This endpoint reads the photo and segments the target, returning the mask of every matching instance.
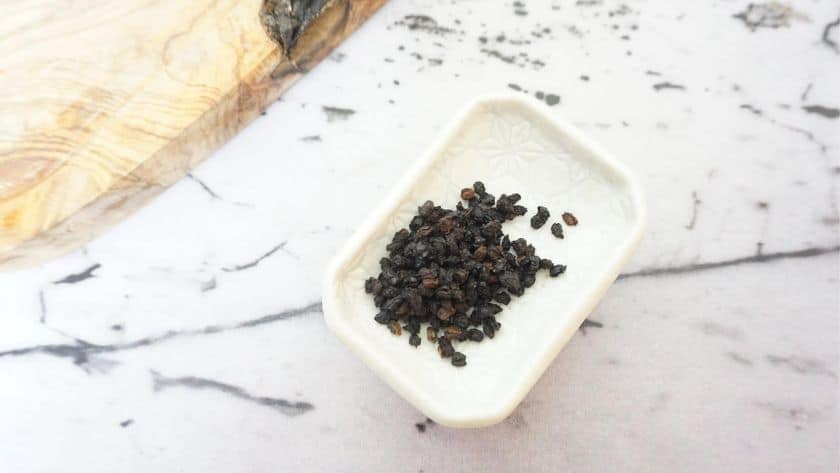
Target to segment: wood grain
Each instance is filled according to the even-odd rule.
[[[333,0],[288,49],[269,39],[259,20],[262,0],[28,0],[0,0],[3,16],[0,20],[0,269],[36,263],[76,248],[127,216],[179,178],[246,125],[382,5],[385,0]]]

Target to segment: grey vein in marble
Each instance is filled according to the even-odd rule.
[[[808,83],[808,84],[802,93],[800,97],[800,100],[804,102],[807,98],[813,86],[813,83]]]
[[[772,402],[759,402],[757,401],[752,404],[766,411],[775,417],[783,419],[787,419],[795,422],[795,428],[800,431],[802,427],[801,422],[811,420],[817,420],[823,417],[820,411],[815,409],[811,409],[795,406],[782,406]]]
[[[166,389],[178,387],[190,389],[211,390],[223,393],[239,399],[265,406],[277,411],[287,416],[297,416],[314,409],[313,405],[304,401],[291,402],[285,399],[253,395],[240,387],[210,379],[192,376],[188,376],[173,378],[166,377],[155,371],[151,371],[154,391],[159,392]]]
[[[212,277],[211,279],[202,283],[201,284],[200,288],[201,292],[207,292],[213,290],[217,287],[217,281],[215,277]]]
[[[692,191],[692,198],[693,202],[692,207],[692,215],[689,223],[684,227],[689,230],[693,230],[697,220],[698,206],[703,202],[699,199],[696,191]]]
[[[739,108],[746,110],[755,115],[763,118],[774,125],[801,135],[805,137],[809,141],[813,143],[819,147],[821,153],[825,154],[829,147],[823,142],[817,139],[815,135],[811,132],[795,126],[780,122],[774,118],[766,115],[761,109],[749,104],[742,104]]]
[[[762,263],[785,259],[816,257],[840,252],[840,244],[830,247],[814,247],[801,250],[770,253],[763,253],[759,251],[754,255],[750,256],[718,261],[663,267],[652,267],[633,272],[619,274],[617,281],[637,277],[652,277],[690,273],[746,264]]]
[[[211,198],[221,200],[221,197],[213,190],[202,180],[198,178],[190,172],[186,174],[186,178],[187,177],[195,182],[200,185],[200,186],[205,192],[211,196]]]
[[[775,29],[781,27],[786,27],[790,25],[790,19],[794,18],[799,19],[804,19],[803,15],[789,6],[776,2],[768,2],[759,4],[749,3],[745,10],[739,13],[733,15],[733,17],[742,21],[747,28],[754,32],[759,28],[766,28]]]
[[[840,53],[840,48],[837,43],[830,36],[832,30],[840,26],[840,15],[838,18],[826,24],[823,30],[821,38],[822,43],[826,45],[830,48],[837,53]]]
[[[288,242],[287,241],[283,241],[256,259],[247,263],[239,265],[235,265],[231,267],[222,267],[222,271],[228,272],[232,272],[239,271],[252,268],[256,266],[265,259],[271,256],[278,251],[282,250]]]
[[[39,302],[40,312],[39,321],[42,325],[46,323],[46,317],[47,311],[44,292],[42,288],[39,292]]]
[[[71,274],[61,279],[54,281],[53,284],[74,284],[85,280],[91,278],[96,277],[94,273],[97,269],[101,267],[101,264],[97,263],[78,273]]]
[[[809,105],[802,107],[805,111],[812,114],[816,114],[825,118],[834,119],[840,117],[840,109],[818,105]]]
[[[71,358],[75,364],[81,366],[89,361],[89,355],[95,354],[120,352],[154,345],[175,339],[220,333],[259,326],[313,313],[322,311],[322,305],[320,301],[305,306],[231,324],[206,326],[201,328],[178,331],[170,331],[128,342],[103,345],[95,344],[73,337],[75,344],[52,344],[31,346],[3,351],[0,351],[0,358],[7,357],[15,357],[39,353],[61,358]]]
[[[766,355],[766,360],[773,366],[788,368],[795,372],[802,374],[806,374],[823,375],[831,378],[837,380],[838,376],[835,372],[825,366],[822,361],[794,355],[788,356],[771,355]]]
[[[682,90],[686,90],[685,86],[678,84],[670,82],[664,81],[666,82],[661,82],[657,83],[652,86],[655,91],[659,91],[667,89]]]
[[[587,328],[603,328],[603,323],[587,318],[583,322],[578,329],[585,336]]]
[[[186,174],[186,177],[195,182],[210,196],[212,200],[217,200],[227,202],[227,200],[223,198],[217,193],[208,185],[202,180],[190,172]],[[253,207],[253,205],[245,202],[232,201],[231,204],[242,207]]]
[[[326,114],[328,123],[346,120],[357,112],[353,109],[330,106],[322,106],[322,111]]]
[[[739,329],[714,322],[703,322],[698,325],[698,329],[705,334],[708,335],[718,336],[732,340],[739,340],[743,338],[743,335]]]
[[[740,354],[733,352],[727,352],[726,355],[728,358],[737,363],[747,366],[752,366],[753,362],[748,358]]]

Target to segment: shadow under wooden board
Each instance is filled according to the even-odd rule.
[[[123,219],[181,177],[255,118],[380,7],[387,0],[93,0],[83,9],[67,9],[64,0],[0,0],[0,131],[0,270],[34,264],[73,250]]]

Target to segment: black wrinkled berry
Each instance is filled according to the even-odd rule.
[[[494,296],[494,300],[502,304],[506,305],[510,303],[511,299],[510,295],[506,292],[503,290],[498,290]]]
[[[484,334],[479,330],[474,328],[470,328],[467,333],[468,339],[472,340],[470,341],[480,342],[484,339]]]
[[[451,363],[454,366],[458,367],[462,367],[466,365],[466,357],[463,353],[459,352],[454,352],[452,356]]]
[[[557,264],[559,265],[552,266],[550,270],[549,271],[549,275],[552,277],[556,277],[559,275],[564,273],[566,269],[566,265]]]
[[[537,206],[537,213],[531,218],[530,223],[532,228],[537,229],[541,228],[546,222],[550,216],[550,214],[547,208],[542,206]]]
[[[446,358],[451,357],[455,351],[449,339],[442,337],[438,338],[438,351],[441,357]]]
[[[561,224],[559,223],[553,223],[550,229],[552,234],[556,237],[562,239],[564,238],[563,228]]]

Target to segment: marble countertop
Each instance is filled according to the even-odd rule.
[[[833,472],[838,470],[838,392],[840,225],[837,200],[840,168],[840,9],[836,1],[796,1],[787,8],[775,3],[576,0],[497,2],[435,0],[393,0],[259,119],[185,178],[121,225],[76,252],[39,267],[0,275],[0,472],[116,471],[247,472],[306,471],[349,472],[554,471]],[[572,121],[626,163],[645,184],[650,212],[649,231],[623,275],[512,416],[495,427],[464,431],[435,426],[388,388],[326,329],[320,310],[321,278],[327,263],[361,220],[458,109],[481,93],[516,92],[542,98],[548,110]]]

